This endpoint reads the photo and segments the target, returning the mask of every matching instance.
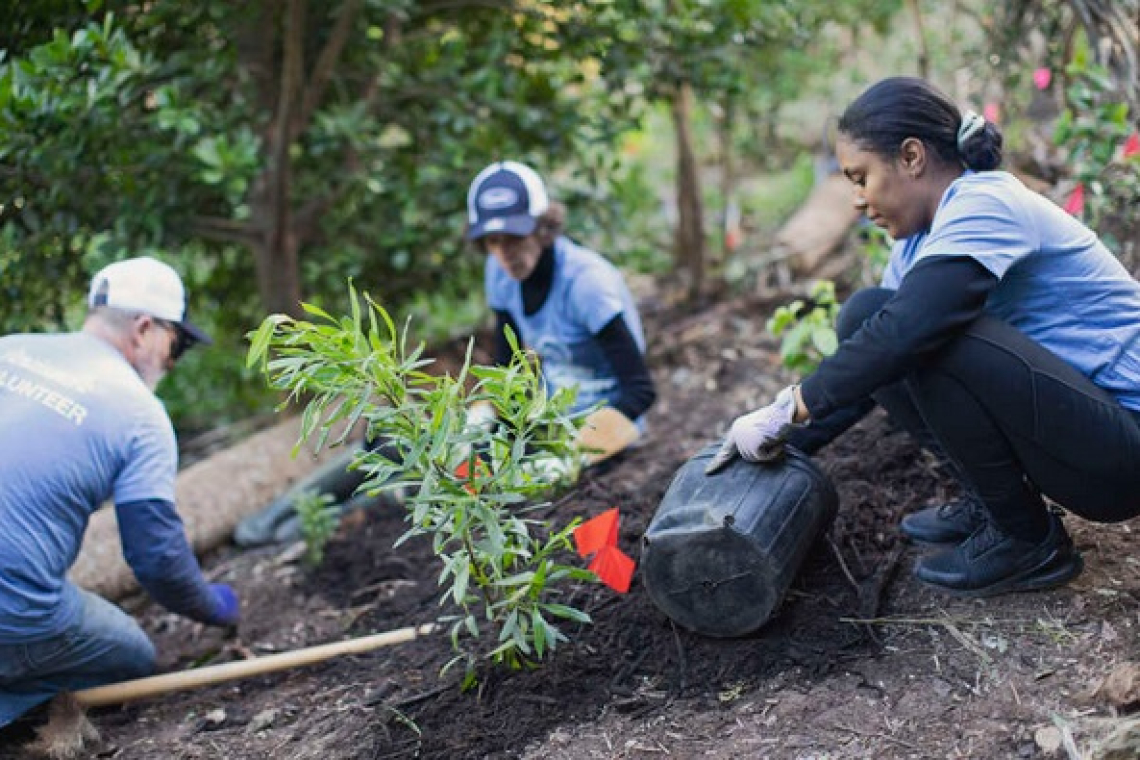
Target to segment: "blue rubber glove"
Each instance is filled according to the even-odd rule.
[[[212,624],[220,626],[234,626],[240,621],[240,603],[237,595],[233,588],[226,584],[210,584],[210,590],[214,600],[214,608]]]

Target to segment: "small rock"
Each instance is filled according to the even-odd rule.
[[[1127,709],[1136,704],[1140,703],[1140,664],[1133,662],[1124,662],[1116,665],[1110,673],[1104,678],[1096,689],[1094,695],[1115,708]]]
[[[272,727],[277,719],[278,713],[276,709],[267,709],[259,712],[252,718],[249,724],[248,729],[252,734]]]
[[[225,709],[219,708],[209,712],[197,720],[189,731],[191,735],[203,732],[216,730],[220,728],[225,724],[227,717]]]
[[[1052,726],[1039,728],[1035,732],[1034,739],[1039,748],[1048,755],[1055,754],[1062,748],[1063,740],[1060,730]]]

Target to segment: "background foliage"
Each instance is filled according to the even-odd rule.
[[[432,340],[470,332],[482,318],[480,258],[462,243],[466,183],[485,163],[508,156],[533,163],[571,209],[570,233],[629,268],[676,273],[698,297],[712,277],[738,277],[766,244],[766,235],[801,199],[829,158],[830,119],[855,92],[884,74],[924,72],[968,106],[999,105],[1014,162],[1049,180],[1097,171],[1081,147],[1137,127],[1135,28],[1120,22],[1136,16],[1137,0],[1027,0],[1010,4],[885,0],[613,0],[593,2],[426,0],[254,0],[249,3],[104,0],[4,0],[0,38],[0,332],[76,328],[89,275],[111,260],[146,253],[171,261],[187,278],[195,317],[218,337],[214,350],[192,352],[161,390],[181,431],[202,429],[270,407],[273,400],[240,360],[248,332],[269,312],[296,313],[301,299],[333,310],[344,309],[344,279],[351,277]],[[1102,212],[1123,257],[1135,254],[1135,228],[1107,207]],[[1134,187],[1135,163],[1108,163],[1114,183],[1105,188]],[[1081,129],[1054,143],[1053,121],[1069,110]],[[1036,91],[1029,75],[1043,65],[1055,73],[1053,86]],[[737,249],[721,240],[736,221],[749,233]]]

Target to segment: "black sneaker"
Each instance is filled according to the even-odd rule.
[[[901,520],[900,529],[907,537],[916,542],[927,544],[958,544],[968,538],[986,522],[985,507],[974,497],[969,496],[943,505],[926,508],[908,515]]]
[[[970,597],[984,597],[1013,592],[1045,589],[1061,585],[1080,574],[1084,562],[1074,547],[1059,517],[1050,513],[1050,528],[1044,539],[1037,543],[1008,536],[992,522],[987,522],[958,546],[920,559],[916,565],[915,573],[919,580],[949,594]]]

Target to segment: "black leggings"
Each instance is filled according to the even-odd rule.
[[[996,523],[1014,535],[1040,535],[1047,526],[1047,513],[1038,491],[1084,519],[1111,523],[1140,515],[1140,412],[1129,410],[1063,360],[1003,321],[983,315],[899,382],[873,393],[873,399],[887,410],[893,420],[926,446],[946,456],[986,505]],[[894,294],[890,289],[872,288],[856,292],[842,307],[837,327],[841,341],[850,336]],[[869,404],[835,413],[836,420],[821,420],[821,434],[831,426],[845,428],[870,408]]]

